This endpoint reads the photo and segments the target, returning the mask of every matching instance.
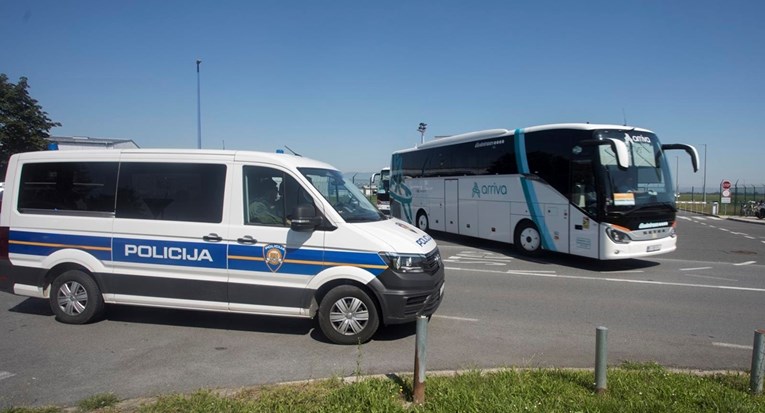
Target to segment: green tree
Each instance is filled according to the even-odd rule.
[[[61,126],[59,122],[52,122],[37,101],[30,96],[28,92],[29,85],[26,77],[20,77],[17,84],[10,83],[6,74],[0,73],[0,181],[4,178],[8,160],[12,154],[23,152],[41,150],[47,147],[46,139],[50,136],[49,131],[52,127]]]

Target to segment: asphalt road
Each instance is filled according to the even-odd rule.
[[[446,298],[429,325],[427,369],[436,370],[510,366],[541,367],[593,367],[596,326],[608,326],[609,364],[625,361],[656,361],[664,365],[687,368],[747,370],[751,363],[753,331],[765,326],[765,226],[682,213],[679,220],[679,251],[651,259],[601,263],[553,254],[534,261],[518,256],[509,245],[445,236],[437,237],[447,268]],[[414,325],[384,327],[371,342],[362,346],[339,346],[328,343],[308,320],[127,307],[109,306],[106,320],[81,327],[56,323],[46,301],[0,293],[0,409],[14,405],[71,404],[96,393],[113,392],[122,398],[191,391],[202,387],[231,388],[268,383],[335,376],[413,371]]]

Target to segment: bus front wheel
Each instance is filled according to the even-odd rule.
[[[541,251],[541,235],[535,224],[530,221],[523,221],[518,226],[515,232],[515,240],[514,240],[516,247],[522,253],[529,256],[533,256],[538,255]]]
[[[420,230],[425,231],[427,232],[429,228],[429,222],[427,214],[423,211],[419,211],[416,218],[416,225]]]

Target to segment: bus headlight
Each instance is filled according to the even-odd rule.
[[[629,230],[625,228],[613,226],[605,228],[606,233],[610,239],[616,243],[626,244],[632,241],[631,237],[628,235]]]
[[[390,268],[397,272],[408,273],[420,273],[425,272],[425,268],[427,260],[425,255],[411,254],[402,254],[387,252],[383,252],[379,254]]]

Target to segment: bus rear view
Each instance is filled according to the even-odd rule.
[[[390,193],[392,214],[425,230],[434,230],[512,243],[523,253],[533,255],[545,250],[601,259],[635,258],[670,252],[676,248],[675,217],[675,193],[664,151],[672,149],[687,150],[697,170],[698,156],[693,147],[681,144],[662,145],[654,133],[648,130],[623,126],[584,124],[556,124],[514,130],[498,129],[474,132],[438,139],[393,154]]]

